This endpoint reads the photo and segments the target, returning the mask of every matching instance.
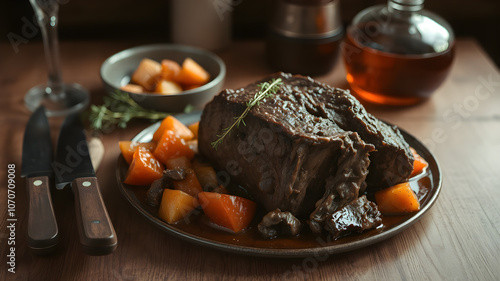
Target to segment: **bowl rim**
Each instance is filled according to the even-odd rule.
[[[122,50],[108,57],[102,64],[100,70],[100,74],[102,81],[110,87],[129,94],[141,96],[169,97],[190,95],[199,93],[209,89],[221,83],[225,79],[226,71],[226,67],[224,61],[216,54],[208,50],[188,45],[164,43],[153,44],[141,45]],[[153,93],[135,93],[123,90],[118,86],[108,81],[103,73],[105,68],[116,62],[128,57],[131,54],[154,50],[180,51],[190,53],[197,53],[206,56],[217,63],[220,69],[219,73],[210,81],[202,86],[175,94],[164,95]]]

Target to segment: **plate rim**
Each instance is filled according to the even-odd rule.
[[[417,222],[430,210],[437,200],[441,192],[443,179],[440,166],[434,154],[421,142],[411,134],[403,129],[398,127],[407,142],[407,137],[417,144],[419,148],[413,147],[418,151],[423,151],[432,158],[425,160],[435,165],[432,167],[436,170],[436,174],[432,173],[432,194],[424,202],[423,208],[408,218],[389,229],[365,238],[341,244],[337,244],[317,247],[285,249],[279,248],[263,248],[237,245],[213,240],[186,232],[162,221],[142,207],[142,203],[135,196],[132,196],[133,192],[125,186],[120,180],[121,176],[120,166],[127,163],[121,154],[120,154],[116,163],[116,177],[119,189],[122,194],[133,207],[151,223],[165,232],[176,237],[188,242],[207,247],[228,252],[260,257],[285,258],[296,258],[307,257],[326,254],[331,255],[351,251],[381,242],[392,237]],[[131,141],[138,141],[152,134],[160,124],[160,120],[144,129],[135,136]],[[201,115],[201,111],[185,114],[175,115],[181,122],[185,119],[193,119]]]

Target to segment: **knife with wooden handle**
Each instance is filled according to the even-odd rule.
[[[53,164],[56,186],[57,189],[61,189],[71,184],[75,200],[76,217],[80,243],[84,252],[91,255],[103,255],[112,253],[116,249],[117,243],[117,237],[103,200],[90,156],[87,142],[82,123],[78,114],[73,114],[66,117],[62,126],[58,140],[56,155],[56,160]]]
[[[22,176],[26,178],[28,197],[28,230],[27,234],[28,238],[27,244],[32,249],[35,254],[43,255],[52,253],[56,248],[59,238],[59,232],[53,208],[50,189],[51,178],[53,177],[52,162],[52,144],[50,134],[50,127],[43,107],[39,107],[32,115],[29,120],[26,127],[23,142],[22,165]]]

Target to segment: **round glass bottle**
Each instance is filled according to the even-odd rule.
[[[342,45],[342,53],[347,73],[346,77],[352,89],[360,98],[374,103],[390,105],[411,105],[428,99],[432,94],[444,81],[451,67],[454,55],[454,34],[449,24],[439,16],[423,9],[424,0],[389,0],[387,5],[379,5],[368,8],[357,14],[347,32],[345,40]]]

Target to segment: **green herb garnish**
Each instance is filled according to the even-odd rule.
[[[251,100],[246,103],[247,108],[245,110],[239,117],[233,117],[236,121],[229,127],[223,129],[223,134],[217,135],[218,139],[210,144],[216,150],[220,144],[222,144],[223,140],[230,132],[234,127],[238,127],[242,122],[246,127],[246,125],[243,119],[246,117],[249,112],[254,106],[258,106],[263,99],[272,97],[278,91],[282,84],[281,78],[277,78],[269,82],[265,82],[258,85],[261,89],[254,96]]]
[[[162,119],[170,115],[169,113],[160,112],[146,109],[137,104],[127,93],[118,90],[111,93],[107,96],[103,97],[103,105],[98,106],[94,105],[91,106],[89,118],[91,127],[97,130],[104,130],[108,131],[113,129],[117,126],[121,128],[125,128],[130,120],[136,118],[142,119],[157,120]]]

